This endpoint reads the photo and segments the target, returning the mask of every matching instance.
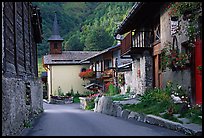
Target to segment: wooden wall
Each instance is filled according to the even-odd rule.
[[[33,24],[35,24],[35,21],[33,19],[33,7],[31,3],[29,2],[4,2],[3,20],[3,24],[4,32],[3,30],[4,40],[4,51],[5,55],[3,61],[3,72],[5,76],[10,77],[24,77],[25,75],[30,76],[37,77],[38,73],[37,68],[37,44],[34,38],[35,37]],[[42,34],[38,34],[40,39]]]

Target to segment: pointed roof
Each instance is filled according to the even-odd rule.
[[[59,29],[57,19],[56,13],[55,11],[55,16],[53,26],[52,34],[48,39],[48,41],[55,40],[63,41],[64,39],[61,37],[59,33]]]

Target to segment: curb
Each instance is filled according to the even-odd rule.
[[[169,129],[178,131],[188,135],[198,136],[202,136],[202,126],[200,127],[196,124],[183,124],[166,119],[153,115],[149,114],[148,115],[141,113],[139,113],[124,109],[125,110],[122,110],[119,117],[121,117],[127,120],[133,120],[142,122],[150,124],[159,126],[164,127]]]
[[[184,134],[194,136],[202,136],[202,124],[201,126],[197,124],[192,123],[190,124],[183,124],[176,122],[170,121],[172,120],[165,119],[161,117],[149,114],[147,115],[143,113],[140,113],[132,111],[126,109],[122,109],[121,104],[118,102],[108,101],[110,102],[104,102],[104,99],[107,99],[105,98],[100,98],[98,103],[97,104],[97,109],[94,110],[94,112],[98,112],[104,114],[110,115],[111,116],[120,117],[126,120],[133,121],[138,121],[150,124],[159,126],[173,130],[184,133]]]

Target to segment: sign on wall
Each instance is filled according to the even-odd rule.
[[[179,24],[178,17],[171,17],[171,35],[172,35],[176,34],[179,28]]]

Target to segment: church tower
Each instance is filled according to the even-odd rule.
[[[57,19],[56,13],[55,11],[55,16],[53,26],[52,34],[48,39],[49,44],[50,42],[50,54],[61,54],[62,52],[62,43],[64,39],[59,35],[59,29]]]

